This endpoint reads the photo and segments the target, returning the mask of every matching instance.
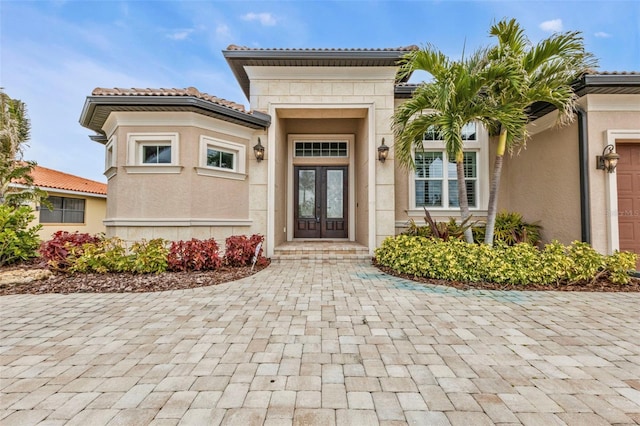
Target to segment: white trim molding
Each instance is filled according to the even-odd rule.
[[[199,166],[195,168],[197,174],[207,176],[215,177],[238,180],[245,180],[247,176],[246,173],[246,145],[225,141],[207,136],[201,134],[199,149]],[[222,152],[228,153],[233,155],[233,164],[231,169],[222,168],[222,167],[209,166],[207,163],[207,154],[209,147]]]
[[[179,133],[175,132],[139,132],[134,133],[127,133],[127,158],[126,162],[127,166],[133,166],[155,168],[160,168],[170,166],[179,166]],[[143,146],[171,146],[171,163],[147,164],[143,164],[142,153]]]
[[[241,226],[248,227],[253,224],[253,220],[249,219],[235,219],[179,218],[106,218],[103,222],[105,226],[131,226],[142,227],[146,226],[153,227],[236,227]]]
[[[618,203],[617,180],[617,172],[611,173],[607,173],[599,169],[598,172],[602,172],[606,174],[605,191],[606,204],[607,244],[608,254],[611,254],[620,248],[619,242]],[[620,139],[636,139],[640,140],[640,129],[629,129],[617,130],[611,129],[605,131],[603,149],[608,145],[613,145],[616,149],[616,141]]]

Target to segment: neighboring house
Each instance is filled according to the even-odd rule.
[[[257,233],[265,235],[266,255],[271,256],[278,245],[297,240],[347,240],[362,244],[372,253],[385,237],[399,233],[411,217],[422,223],[424,205],[439,220],[459,215],[453,170],[436,135],[425,134],[424,149],[416,153],[416,172],[401,168],[394,162],[391,122],[395,107],[409,98],[416,86],[397,79],[397,60],[416,46],[388,49],[261,49],[233,46],[222,52],[251,105],[249,112],[241,105],[202,93],[195,89],[96,89],[86,100],[79,122],[97,133],[92,139],[105,145],[109,203],[105,222],[108,234],[131,240],[156,237],[171,239],[204,238]],[[532,138],[519,156],[506,160],[500,197],[500,208],[523,213],[527,221],[541,220],[545,241],[555,237],[565,243],[582,238],[604,253],[623,248],[640,251],[640,171],[640,74],[596,74],[584,76],[577,87],[582,109],[575,124],[559,129],[552,128],[554,113],[544,105],[536,106],[536,120],[531,123]],[[484,128],[472,124],[465,128],[468,186],[473,215],[478,219],[486,215],[493,147]],[[617,172],[609,173],[596,169],[596,157],[610,143],[621,156]],[[379,148],[391,147],[385,162],[379,160]]]
[[[40,205],[37,210],[35,223],[41,224],[42,228],[39,232],[40,238],[46,242],[57,231],[79,232],[94,234],[106,232],[103,222],[105,218],[107,199],[107,185],[102,183],[43,167],[37,165],[31,173],[34,180],[34,185],[48,193],[48,200],[52,206],[52,210]]]

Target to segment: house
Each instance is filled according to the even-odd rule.
[[[48,240],[57,230],[95,234],[107,232],[103,222],[105,218],[107,201],[107,184],[87,179],[44,167],[36,166],[31,173],[35,185],[48,193],[48,201],[52,204],[52,209],[40,206],[36,214],[35,224],[41,224],[42,228],[39,232],[40,238],[44,241]]]
[[[411,217],[421,222],[425,205],[436,218],[446,219],[459,214],[455,188],[442,142],[435,135],[425,134],[424,149],[416,154],[417,171],[400,168],[394,160],[391,124],[394,108],[409,98],[416,86],[397,79],[397,60],[417,46],[383,49],[260,49],[232,45],[222,52],[250,104],[250,108],[191,89],[97,89],[86,99],[79,123],[96,132],[92,139],[105,145],[105,174],[108,179],[107,234],[130,240],[157,237],[172,239],[224,237],[232,234],[265,234],[266,256],[271,256],[277,247],[292,241],[346,240],[363,245],[371,254],[384,238],[399,233]],[[505,162],[500,200],[501,209],[522,212],[527,220],[542,220],[544,238],[566,242],[583,239],[604,253],[623,248],[640,251],[640,171],[640,74],[595,74],[585,76],[577,87],[581,107],[575,124],[557,130],[553,125],[554,112],[545,105],[536,105],[535,120],[530,125],[533,138],[521,154]],[[484,128],[472,123],[464,129],[469,193],[474,217],[486,217],[493,146]],[[610,144],[621,156],[617,171],[609,173],[596,168],[596,157]]]

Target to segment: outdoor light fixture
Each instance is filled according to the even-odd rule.
[[[260,137],[259,139],[258,137],[258,142],[253,148],[256,159],[259,162],[263,160],[264,158],[264,151],[265,151],[264,147],[261,143]]]
[[[596,156],[596,165],[597,169],[605,170],[609,173],[613,173],[617,166],[618,161],[620,157],[614,150],[614,146],[610,144],[604,148],[602,155]]]
[[[385,145],[385,140],[383,137],[382,140],[381,145],[377,148],[378,154],[378,160],[383,163],[386,161],[389,151],[389,147]]]

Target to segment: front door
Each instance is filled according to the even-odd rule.
[[[295,166],[294,171],[294,191],[295,195],[294,232],[294,238],[348,238],[348,182],[346,166]]]

